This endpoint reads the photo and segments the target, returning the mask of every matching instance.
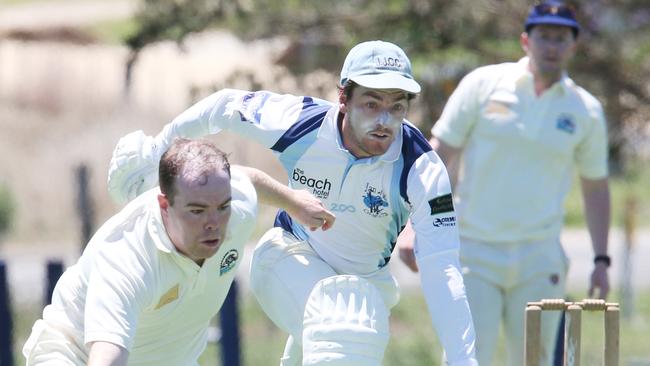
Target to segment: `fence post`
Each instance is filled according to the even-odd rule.
[[[0,327],[0,366],[13,366],[13,344],[12,340],[13,332],[13,326],[10,302],[10,294],[8,281],[6,273],[6,266],[4,261],[0,259],[0,324],[3,324]]]
[[[233,281],[225,300],[219,312],[221,332],[221,346],[222,364],[225,366],[239,366],[241,363],[239,325],[238,316],[237,295],[238,291],[237,286],[237,281]]]
[[[47,260],[47,270],[46,274],[47,278],[47,284],[45,296],[45,306],[51,303],[52,299],[52,295],[56,284],[58,280],[61,276],[63,272],[63,265],[62,261],[56,260]]]
[[[88,167],[84,164],[82,164],[76,168],[76,174],[78,190],[77,194],[77,209],[79,217],[81,221],[81,239],[82,243],[81,250],[82,252],[93,234],[94,210],[89,191],[89,172]]]

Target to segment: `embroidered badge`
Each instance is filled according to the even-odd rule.
[[[234,268],[238,259],[239,255],[237,250],[235,249],[230,249],[224,256],[221,261],[220,266],[220,275],[227,273]]]
[[[388,203],[383,192],[379,191],[375,188],[366,183],[365,193],[363,197],[363,202],[366,207],[363,211],[368,214],[374,217],[383,217],[388,215],[384,210],[388,205]]]
[[[177,299],[178,299],[179,293],[179,284],[176,284],[176,285],[169,289],[166,293],[162,295],[155,309],[156,310],[172,302]]]
[[[452,194],[450,193],[445,195],[439,196],[428,201],[431,211],[431,215],[434,215],[454,211]]]
[[[550,281],[552,285],[557,285],[559,283],[559,279],[560,279],[558,274],[552,274],[549,278]]]
[[[561,114],[558,118],[556,122],[556,128],[560,130],[564,131],[572,135],[575,131],[576,125],[571,115],[565,114]]]

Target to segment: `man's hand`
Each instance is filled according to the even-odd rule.
[[[594,298],[597,289],[599,289],[597,298],[606,299],[609,291],[609,282],[607,269],[609,269],[605,263],[597,262],[591,275],[590,284],[588,294],[590,298]]]
[[[399,257],[406,265],[410,270],[417,273],[419,270],[416,261],[414,252],[414,248],[415,234],[409,221],[402,232],[400,234],[398,238],[397,243],[399,251]]]
[[[293,190],[291,202],[285,209],[290,216],[306,227],[309,227],[312,232],[319,228],[323,230],[327,230],[333,226],[336,216],[324,207],[322,201],[309,192],[304,190]]]

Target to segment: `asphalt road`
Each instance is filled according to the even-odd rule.
[[[14,304],[35,303],[41,302],[45,293],[46,264],[48,260],[62,261],[67,266],[74,264],[80,253],[80,247],[73,243],[49,243],[45,244],[33,243],[6,243],[0,246],[0,260],[5,261],[12,297]],[[561,236],[571,263],[568,279],[568,288],[573,291],[584,291],[586,295],[593,257],[588,235],[585,230],[565,230]],[[631,284],[635,290],[650,290],[650,266],[646,265],[650,257],[650,229],[639,231],[636,238],[630,262],[627,267],[631,270]],[[613,288],[620,288],[623,276],[624,260],[623,239],[620,231],[614,230],[610,235],[610,251],[613,261],[610,271],[610,280]],[[391,264],[393,272],[405,290],[419,288],[419,277],[404,266],[395,254]],[[254,244],[250,244],[245,253],[245,262],[240,266],[238,277],[244,291],[248,291],[247,270]]]

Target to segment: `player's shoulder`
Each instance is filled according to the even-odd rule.
[[[108,219],[97,231],[91,239],[89,245],[95,242],[104,242],[108,241],[115,242],[131,237],[126,233],[131,233],[137,230],[147,221],[151,211],[152,202],[156,201],[156,195],[160,192],[159,187],[155,187],[141,194],[127,204],[117,213]]]
[[[402,150],[403,154],[407,153],[414,153],[420,155],[432,149],[428,141],[419,129],[408,120],[404,120],[402,124]]]
[[[602,108],[600,101],[591,93],[581,86],[577,84],[570,78],[567,83],[567,88],[571,91],[581,100],[588,106],[594,108]]]
[[[519,63],[513,62],[503,62],[505,63],[492,64],[480,66],[473,70],[467,74],[466,79],[471,80],[477,82],[486,81],[494,79],[498,79],[504,75],[512,73],[517,69]]]

